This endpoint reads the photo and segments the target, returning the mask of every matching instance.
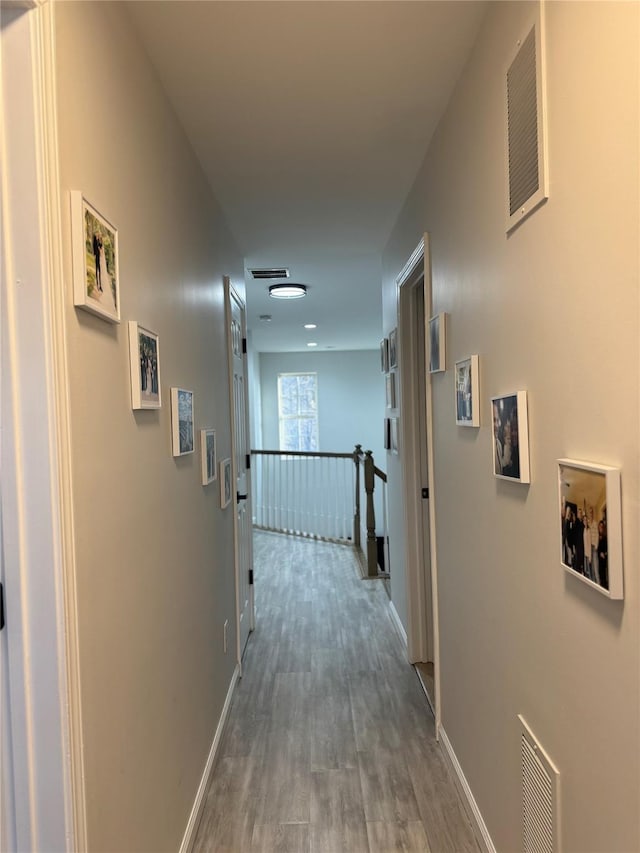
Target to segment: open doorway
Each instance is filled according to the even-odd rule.
[[[430,422],[430,376],[427,368],[428,350],[426,333],[431,302],[430,265],[426,235],[398,276],[398,306],[399,368],[401,388],[400,422],[403,485],[405,512],[405,534],[407,561],[408,628],[407,643],[409,660],[415,665],[434,713],[438,719],[437,662],[438,658],[436,578],[434,568],[433,499],[431,479],[432,453]]]

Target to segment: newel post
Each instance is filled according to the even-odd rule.
[[[378,576],[377,555],[377,543],[375,529],[374,488],[375,484],[375,468],[372,451],[368,450],[365,452],[364,469],[364,477],[366,497],[367,547],[367,570],[369,578]]]
[[[353,456],[355,467],[355,503],[354,524],[353,537],[354,545],[359,548],[361,547],[360,504],[360,462],[362,451],[361,445],[357,444],[354,449]]]

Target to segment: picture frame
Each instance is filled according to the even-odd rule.
[[[194,432],[194,396],[192,391],[172,386],[171,393],[172,452],[174,457],[186,455],[193,453],[195,449]]]
[[[120,292],[118,229],[86,199],[81,191],[73,190],[71,195],[72,274],[75,305],[88,311],[111,323],[120,323]]]
[[[216,434],[214,429],[201,429],[200,434],[201,466],[202,484],[204,487],[217,479],[216,439]]]
[[[456,425],[466,427],[480,427],[479,368],[479,360],[478,355],[472,355],[455,362],[455,386]]]
[[[525,484],[530,483],[529,446],[528,425],[527,392],[523,390],[491,398],[493,450],[493,473],[497,478]]]
[[[384,338],[380,343],[381,372],[384,374],[388,373],[389,369],[389,342],[388,338]]]
[[[156,333],[139,325],[136,321],[128,321],[129,341],[129,353],[132,409],[161,409],[161,404],[160,364],[159,351],[159,338]]]
[[[386,417],[384,420],[383,429],[384,433],[383,440],[383,446],[385,450],[391,450],[391,433],[390,418]]]
[[[399,451],[399,431],[398,418],[390,418],[390,449],[392,454],[398,455]]]
[[[385,375],[385,382],[386,404],[387,408],[391,409],[395,409],[397,405],[396,388],[396,375],[393,371]]]
[[[611,599],[619,600],[624,598],[622,537],[621,520],[621,471],[616,467],[564,458],[558,460],[558,481],[560,562],[567,574],[577,579]]]
[[[446,368],[446,313],[442,312],[432,317],[429,321],[429,373],[434,373],[445,372]]]
[[[388,365],[389,369],[397,368],[398,364],[397,333],[397,326],[389,334],[389,350]]]
[[[232,495],[232,478],[231,459],[227,458],[220,462],[220,494],[221,508],[224,509],[230,504]]]

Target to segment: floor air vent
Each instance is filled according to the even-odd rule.
[[[272,268],[268,269],[251,269],[249,270],[254,280],[266,280],[288,278],[290,274],[288,268]]]
[[[518,716],[521,726],[523,846],[524,853],[560,853],[559,828],[559,773],[521,716]]]

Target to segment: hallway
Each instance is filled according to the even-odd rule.
[[[195,842],[195,853],[270,851],[341,853],[429,850],[433,853],[465,853],[478,850],[469,822],[434,736],[434,721],[413,668],[405,662],[401,643],[388,614],[388,600],[381,582],[360,580],[355,556],[349,547],[260,532],[255,534],[256,628],[247,649],[243,679],[238,682]]]

